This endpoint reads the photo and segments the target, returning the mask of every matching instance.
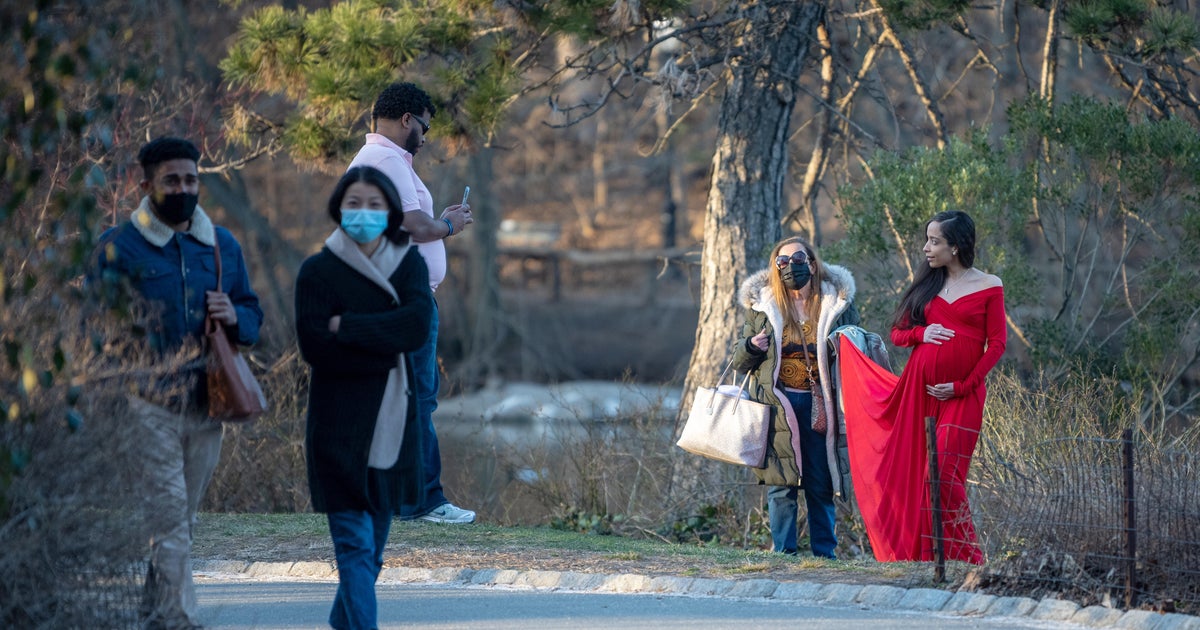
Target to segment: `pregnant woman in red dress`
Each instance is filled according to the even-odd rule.
[[[982,564],[985,556],[977,543],[966,494],[966,477],[981,426],[986,392],[985,377],[1005,352],[1006,321],[1001,280],[973,267],[975,252],[975,224],[965,212],[949,211],[936,214],[926,225],[925,259],[912,286],[905,293],[894,318],[891,341],[898,346],[914,348],[900,377],[872,362],[843,337],[840,366],[853,485],[877,561],[934,560],[924,421],[925,416],[936,417],[939,480],[946,559]]]

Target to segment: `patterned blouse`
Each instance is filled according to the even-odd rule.
[[[819,376],[816,347],[816,331],[812,323],[806,321],[801,323],[801,332],[803,340],[797,338],[791,327],[784,327],[779,384],[791,389],[808,390],[818,382]]]

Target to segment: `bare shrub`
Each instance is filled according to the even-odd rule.
[[[476,507],[483,519],[508,524],[546,524],[573,531],[664,539],[679,542],[732,545],[753,548],[769,546],[762,491],[740,467],[724,466],[720,494],[725,500],[703,506],[694,496],[681,497],[669,487],[672,467],[680,457],[694,457],[674,445],[674,408],[657,399],[629,401],[622,385],[622,403],[633,402],[632,408],[606,411],[559,394],[553,404],[540,405],[531,401],[528,409],[517,410],[505,423],[516,435],[510,436],[497,418],[482,419],[472,435],[455,441],[452,449],[468,443],[463,452],[443,452],[444,462],[458,462],[445,468],[442,475],[464,504]]]
[[[144,330],[144,324],[118,323],[76,292],[72,304],[36,290],[8,301],[0,316],[0,339],[10,354],[0,365],[0,400],[4,401],[6,421],[0,424],[0,448],[13,459],[3,471],[0,499],[0,626],[27,628],[134,627],[154,511],[144,503],[148,494],[141,470],[145,440],[140,427],[128,414],[127,395],[140,393],[153,380],[176,372],[183,358],[154,359],[131,330]],[[51,368],[36,374],[14,349],[23,348],[31,356],[57,356]]]
[[[973,506],[991,563],[974,579],[977,585],[1034,595],[1062,595],[1090,604],[1124,601],[1129,560],[1125,515],[1125,466],[1120,429],[1138,424],[1140,404],[1136,390],[1126,391],[1117,380],[1087,377],[1081,369],[1064,379],[1041,379],[1029,385],[1002,371],[992,377],[983,435],[975,461]],[[1200,517],[1196,430],[1172,434],[1144,428],[1134,433],[1133,469],[1137,544],[1133,601],[1163,609],[1200,606],[1200,538],[1195,524]]]
[[[501,444],[495,452],[498,464],[513,481],[509,489],[513,506],[532,499],[559,522],[580,522],[583,530],[594,519],[601,533],[611,533],[613,527],[638,530],[653,523],[652,515],[662,510],[668,478],[664,475],[670,455],[668,437],[664,429],[665,418],[654,406],[644,413],[604,416],[565,401],[559,401],[561,409],[568,410],[569,417],[535,419],[555,425],[528,445],[505,449]]]
[[[0,558],[0,622],[7,627],[73,628],[134,626],[144,568],[143,559],[147,551],[146,514],[138,508],[140,480],[129,474],[136,470],[125,463],[138,460],[137,443],[119,405],[110,399],[82,404],[91,420],[86,429],[67,436],[59,423],[38,423],[18,438],[34,452],[31,463],[14,482],[7,493],[15,508],[0,530],[0,540],[5,550]]]
[[[311,508],[305,465],[305,428],[308,388],[308,368],[300,358],[297,347],[293,346],[264,370],[258,370],[262,365],[251,357],[251,363],[268,399],[269,411],[253,423],[226,423],[221,459],[202,505],[203,510],[221,512],[303,512]]]

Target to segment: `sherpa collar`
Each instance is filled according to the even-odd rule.
[[[162,248],[174,237],[175,231],[159,219],[150,208],[149,195],[143,197],[138,207],[131,216],[133,225],[146,240],[157,247]],[[189,227],[186,232],[202,244],[212,247],[215,243],[215,229],[211,220],[198,204]]]

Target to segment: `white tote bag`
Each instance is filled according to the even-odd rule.
[[[745,390],[749,377],[748,373],[739,387],[721,385],[733,364],[730,360],[714,388],[698,387],[693,399],[689,415],[677,444],[683,450],[722,462],[757,468],[763,468],[766,453],[769,424],[771,420],[771,406],[750,400]]]

